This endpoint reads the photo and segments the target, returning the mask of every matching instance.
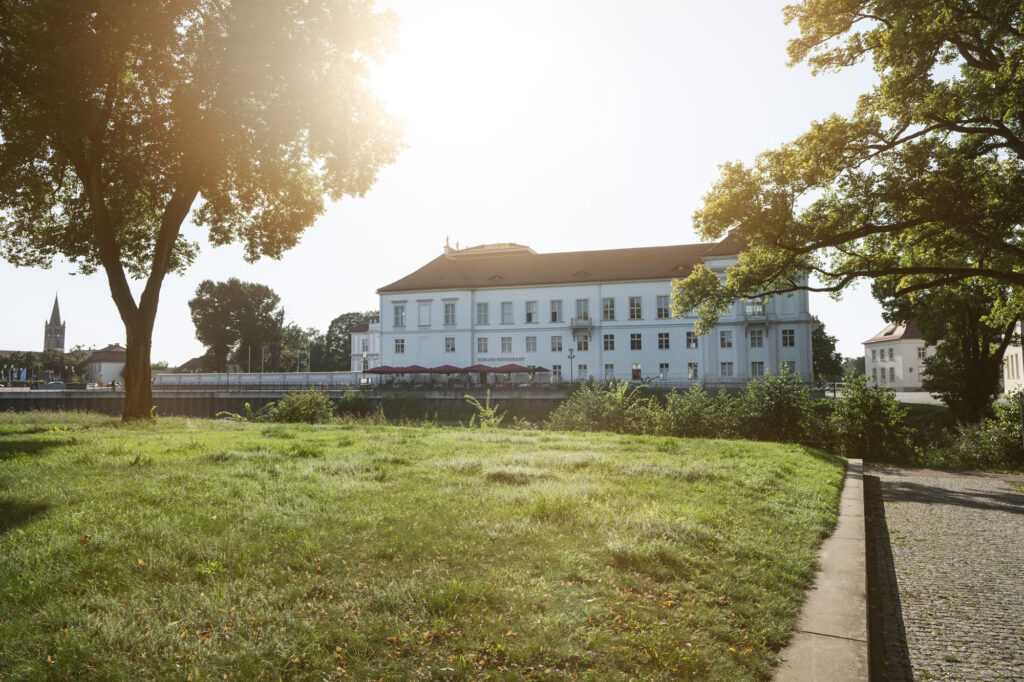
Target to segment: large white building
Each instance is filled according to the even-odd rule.
[[[865,362],[865,372],[869,385],[884,386],[900,391],[922,391],[922,374],[925,358],[935,355],[935,347],[926,344],[919,329],[913,322],[899,324],[891,323],[873,337],[864,342]]]
[[[1024,352],[1022,352],[1023,342],[1019,341],[1016,345],[1007,346],[1003,359],[1003,383],[1004,393],[1009,394],[1019,390],[1024,390]],[[1022,327],[1020,322],[1017,322],[1017,337],[1021,338]]]
[[[674,320],[671,311],[672,279],[686,277],[699,262],[720,273],[736,262],[740,245],[728,237],[720,243],[541,254],[519,244],[495,244],[445,252],[411,274],[380,289],[380,364],[393,367],[490,366],[513,364],[549,369],[551,381],[628,379],[680,385],[690,383],[735,384],[784,368],[811,382],[811,320],[807,292],[795,292],[764,301],[738,302],[709,335],[697,336],[694,331],[695,315]],[[359,347],[353,343],[353,360],[359,355]]]
[[[85,361],[85,373],[88,382],[95,382],[107,386],[117,382],[124,383],[123,373],[127,357],[126,348],[116,343],[101,349],[92,351]]]

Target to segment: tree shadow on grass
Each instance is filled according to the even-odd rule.
[[[35,456],[43,454],[50,449],[71,444],[72,441],[66,440],[5,439],[0,440],[0,461],[2,461],[24,456]]]
[[[26,524],[34,518],[44,513],[50,508],[50,504],[39,502],[27,502],[15,500],[0,500],[0,535]]]

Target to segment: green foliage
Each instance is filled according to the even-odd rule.
[[[266,420],[271,417],[276,404],[271,402],[256,410],[253,410],[249,402],[244,402],[244,413],[240,414],[227,411],[221,411],[216,414],[216,418],[225,418],[233,421],[246,422],[260,422]]]
[[[317,424],[327,422],[333,417],[334,411],[333,405],[327,395],[317,389],[308,389],[289,393],[282,398],[268,416],[269,420],[277,422]]]
[[[849,379],[840,399],[834,400],[831,421],[836,439],[829,451],[851,458],[861,458],[877,461],[908,461],[913,452],[912,433],[906,423],[907,409],[898,402],[891,391],[878,387],[868,387],[865,376]]]
[[[664,412],[653,397],[643,397],[640,387],[630,387],[629,382],[612,382],[606,387],[593,382],[581,385],[551,413],[547,423],[550,428],[557,430],[596,431],[609,431],[638,434],[659,433],[664,431],[665,417]]]
[[[666,398],[666,421],[669,433],[676,436],[709,438],[734,436],[738,431],[732,397],[724,388],[713,394],[709,394],[700,384],[694,384],[683,392],[672,391]]]
[[[786,20],[798,24],[800,34],[788,45],[792,63],[806,62],[816,71],[835,71],[871,60],[879,82],[861,97],[850,116],[835,115],[812,124],[809,130],[791,142],[758,155],[752,164],[726,163],[693,220],[703,238],[716,239],[730,232],[745,248],[737,266],[729,270],[724,284],[708,269],[698,266],[690,277],[676,284],[675,309],[700,308],[699,332],[706,333],[732,301],[808,288],[837,292],[861,278],[893,277],[897,297],[973,279],[1015,287],[1011,295],[1019,309],[1024,298],[1024,245],[1019,228],[1024,219],[1024,72],[1017,65],[1024,43],[1019,27],[1024,19],[1024,8],[1019,3],[881,0],[820,1],[803,0],[786,7]]]
[[[491,407],[491,393],[489,389],[486,395],[486,399],[483,404],[475,397],[468,394],[464,396],[466,403],[470,405],[475,411],[470,421],[470,426],[478,425],[482,429],[498,428],[506,415],[500,413],[498,403]]]
[[[824,323],[814,317],[812,336],[812,362],[815,379],[819,381],[837,381],[843,374],[842,356],[836,352],[837,339],[826,331]]]
[[[812,403],[808,389],[796,374],[787,373],[768,375],[748,382],[735,399],[733,407],[734,421],[741,435],[754,440],[765,440],[781,442],[802,442],[809,427]]]
[[[1021,439],[1021,409],[1018,401],[1022,392],[1018,391],[994,404],[994,416],[979,424],[966,424],[958,426],[949,436],[938,441],[934,447],[923,449],[918,461],[919,465],[955,469],[1024,469],[1024,446]]]
[[[225,372],[229,355],[234,355],[234,360],[243,367],[243,372],[260,371],[262,356],[266,352],[272,367],[276,367],[283,333],[284,311],[279,307],[280,297],[269,287],[263,284],[241,281],[235,277],[223,282],[205,280],[197,287],[195,297],[188,302],[197,339],[207,347],[206,357],[215,371]]]

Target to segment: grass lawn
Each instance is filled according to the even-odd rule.
[[[125,427],[103,417],[56,413],[0,414],[0,679],[455,679],[768,679],[795,622],[804,590],[814,575],[816,549],[835,524],[844,463],[837,458],[791,445],[651,437],[342,423],[326,426],[241,424],[208,420],[162,419],[154,425]]]

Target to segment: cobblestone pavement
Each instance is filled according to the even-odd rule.
[[[1024,477],[873,467],[864,473],[878,477],[884,506],[884,519],[891,551],[891,572],[899,591],[895,602],[903,608],[885,613],[889,640],[882,645],[889,654],[887,680],[906,679],[912,677],[918,680],[1024,680],[1024,494],[1007,485],[1004,480],[1022,481]],[[892,636],[905,628],[905,647]]]

